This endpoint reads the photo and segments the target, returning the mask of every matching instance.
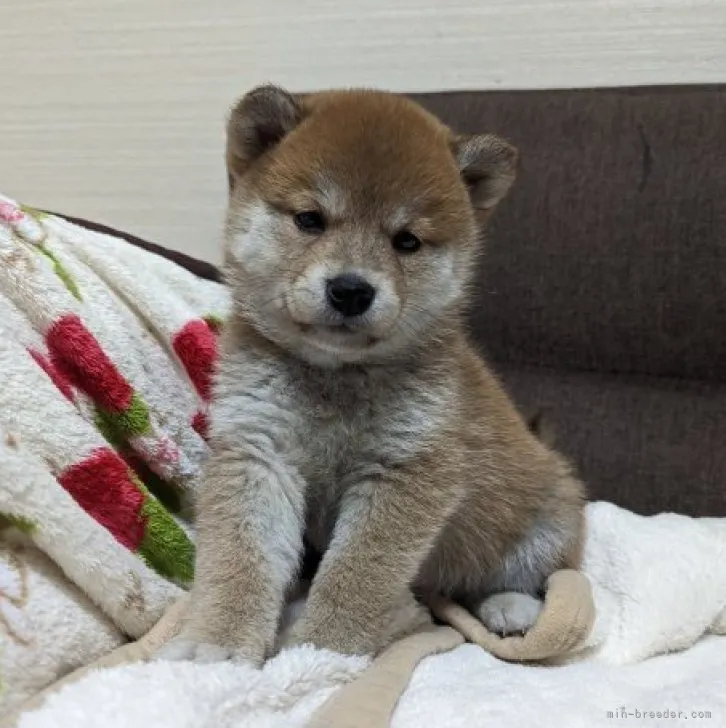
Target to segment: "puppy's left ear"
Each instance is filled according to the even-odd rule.
[[[285,136],[297,126],[302,119],[303,113],[299,98],[279,87],[272,85],[265,85],[253,89],[240,99],[232,110],[228,121],[226,159],[230,189],[257,159],[277,145]]]
[[[518,162],[518,154],[517,149],[499,137],[489,134],[458,136],[453,139],[452,148],[464,181],[468,187],[474,208],[480,211],[491,211],[505,197],[516,177]]]

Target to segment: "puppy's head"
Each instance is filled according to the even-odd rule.
[[[264,336],[313,364],[327,366],[370,361],[399,354],[428,339],[456,311],[470,277],[482,223],[507,192],[515,176],[516,150],[493,135],[458,136],[411,100],[375,91],[345,91],[296,96],[269,85],[249,92],[233,109],[228,126],[227,165],[230,187],[225,256],[226,272],[238,311]]]

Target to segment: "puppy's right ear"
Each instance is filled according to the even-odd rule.
[[[455,137],[453,144],[453,151],[461,172],[462,177],[468,188],[474,209],[487,215],[505,196],[516,178],[518,160],[518,151],[504,140],[492,134],[479,134]]]
[[[226,159],[230,190],[256,159],[280,142],[302,119],[302,109],[295,97],[283,89],[273,85],[266,85],[255,88],[239,100],[232,110],[227,127],[227,140]]]

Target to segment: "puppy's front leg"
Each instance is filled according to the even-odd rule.
[[[415,603],[410,588],[454,505],[453,498],[425,482],[415,482],[399,473],[395,477],[367,482],[349,490],[344,498],[332,541],[313,583],[305,614],[293,631],[293,643],[312,643],[319,647],[350,654],[375,654],[394,639],[429,622],[428,613]]]
[[[298,566],[301,551],[304,513],[304,485],[298,473],[273,455],[265,456],[251,448],[247,451],[219,450],[210,461],[199,500],[198,545],[195,580],[192,591],[188,616],[181,634],[158,654],[161,659],[190,659],[200,662],[214,661],[233,658],[260,664],[272,650],[286,590]]]

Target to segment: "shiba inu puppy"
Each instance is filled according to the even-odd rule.
[[[467,340],[462,317],[486,221],[515,179],[517,152],[493,134],[459,135],[407,98],[375,91],[342,91],[297,96],[268,85],[251,91],[234,108],[228,126],[227,166],[230,184],[224,267],[235,309],[225,331],[212,416],[212,450],[198,502],[198,558],[189,616],[182,634],[164,650],[163,657],[204,661],[233,658],[260,664],[273,650],[280,613],[299,566],[304,532],[324,557],[313,582],[305,611],[292,630],[292,640],[347,653],[373,653],[430,618],[422,605],[428,594],[441,594],[469,606],[489,628],[504,634],[526,631],[538,616],[543,583],[554,570],[578,565],[583,517],[583,488],[566,462],[532,433],[486,365]]]

